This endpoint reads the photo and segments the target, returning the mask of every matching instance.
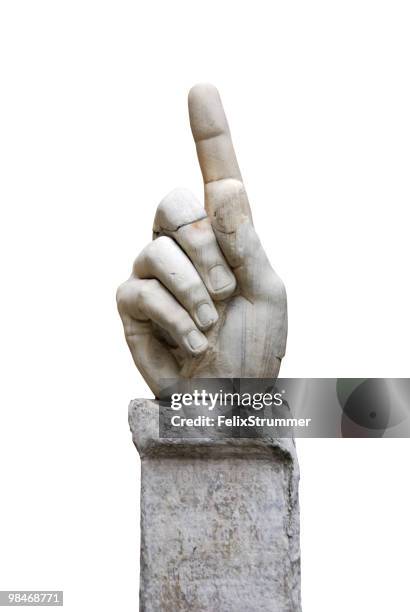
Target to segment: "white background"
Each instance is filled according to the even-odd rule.
[[[200,195],[202,188],[187,117],[186,94],[195,81],[211,81],[220,88],[253,210],[255,222],[272,262],[288,286],[290,334],[282,376],[359,377],[405,377],[409,375],[410,311],[409,275],[410,51],[410,11],[407,1],[226,2],[166,2],[2,0],[0,7],[0,78],[1,258],[0,589],[64,589],[68,611],[131,611],[137,609],[139,464],[127,426],[127,404],[132,397],[151,396],[128,354],[114,300],[117,285],[128,276],[133,259],[150,238],[155,205],[172,188],[184,185]],[[409,612],[408,553],[410,545],[409,440],[300,440],[304,612]]]

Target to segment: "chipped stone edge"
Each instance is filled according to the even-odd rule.
[[[156,455],[182,452],[186,454],[199,455],[206,454],[207,449],[212,448],[215,453],[225,455],[238,455],[245,447],[248,454],[266,456],[273,453],[283,454],[289,460],[297,466],[297,458],[294,440],[290,438],[275,438],[266,436],[262,438],[226,438],[222,439],[200,438],[159,438],[159,401],[151,399],[133,399],[129,405],[129,423],[134,443],[142,459],[149,455]]]

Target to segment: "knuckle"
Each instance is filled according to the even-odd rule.
[[[174,241],[169,236],[161,235],[146,246],[142,253],[145,257],[151,260],[157,258],[162,252],[167,251],[174,246]]]
[[[168,250],[169,248],[173,248],[174,244],[175,244],[172,238],[171,238],[167,236],[164,235],[160,236],[150,243],[150,253],[154,252],[154,254],[158,253],[158,251]]]
[[[134,261],[134,269],[137,269],[142,265],[148,260],[150,259],[151,255],[151,251],[152,247],[150,246],[154,243],[148,243],[139,254]]]
[[[139,255],[137,257],[134,262],[133,267],[134,272],[140,271],[145,267],[151,267],[156,261],[162,252],[169,249],[172,243],[172,239],[166,236],[160,236],[146,245]]]
[[[195,221],[205,214],[202,206],[193,194],[189,190],[182,188],[176,188],[163,198],[157,208],[154,223],[154,233],[162,230],[175,231],[182,224],[190,223]]]
[[[116,300],[118,311],[122,314],[125,310],[127,302],[128,282],[129,281],[127,281],[123,283],[117,288],[116,295]]]
[[[148,279],[141,282],[139,289],[138,296],[138,301],[145,305],[149,305],[152,301],[157,299],[158,292],[160,291],[160,284],[158,280],[154,279]]]
[[[194,200],[196,199],[193,193],[189,190],[185,188],[177,187],[172,190],[162,199],[157,208],[158,211],[165,211],[170,208],[177,207],[181,200]]]

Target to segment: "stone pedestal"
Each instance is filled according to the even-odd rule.
[[[298,466],[293,440],[265,438],[251,439],[165,439],[158,436],[158,403],[150,400],[134,400],[130,405],[129,419],[134,441],[141,457],[141,547],[140,612],[300,612],[300,554],[299,545]]]

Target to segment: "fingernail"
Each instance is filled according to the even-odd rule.
[[[209,270],[209,275],[210,281],[215,292],[221,290],[230,284],[232,284],[232,276],[228,272],[224,266],[218,264]]]
[[[188,343],[192,350],[196,351],[202,347],[207,343],[207,340],[205,336],[198,331],[196,330],[192,330],[187,336],[186,338],[188,342]]]
[[[204,327],[208,327],[212,324],[217,320],[217,314],[214,308],[213,308],[207,303],[203,303],[198,307],[196,312],[199,323]]]

